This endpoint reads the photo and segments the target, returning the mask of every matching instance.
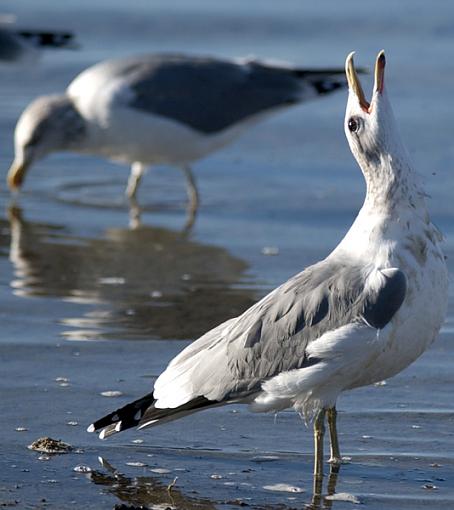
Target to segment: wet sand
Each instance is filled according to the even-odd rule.
[[[327,254],[349,227],[362,201],[365,186],[347,147],[342,129],[345,96],[344,92],[281,114],[254,129],[234,145],[194,165],[203,203],[193,226],[188,228],[184,183],[177,169],[157,168],[148,173],[139,194],[142,226],[131,230],[129,212],[122,195],[128,174],[125,168],[94,158],[63,154],[46,159],[30,171],[23,193],[15,199],[0,185],[0,286],[2,330],[0,336],[0,393],[1,397],[0,506],[29,509],[93,508],[110,509],[122,504],[158,508],[303,508],[312,502],[312,432],[294,412],[255,416],[239,405],[208,411],[150,431],[128,432],[103,442],[85,432],[86,426],[96,417],[147,392],[168,361],[189,342],[214,325],[237,314],[294,273]],[[12,132],[17,115],[36,94],[58,91],[83,67],[108,56],[162,49],[231,55],[257,54],[312,65],[342,65],[348,50],[358,49],[358,63],[367,65],[383,45],[388,52],[390,92],[405,141],[432,197],[429,206],[435,221],[446,236],[445,252],[452,273],[454,256],[453,167],[451,105],[454,70],[451,60],[453,8],[441,2],[406,5],[360,6],[355,2],[310,6],[297,2],[265,3],[259,15],[251,5],[238,2],[214,5],[194,0],[172,9],[167,3],[80,2],[67,2],[64,9],[46,0],[34,11],[30,2],[4,2],[26,24],[55,25],[76,30],[84,47],[80,51],[46,54],[32,69],[2,69],[0,131],[3,142],[0,163],[5,172],[12,158]],[[339,476],[325,477],[322,499],[313,502],[315,508],[349,509],[358,501],[371,509],[447,509],[454,506],[454,423],[453,386],[454,294],[451,286],[447,321],[435,345],[412,366],[385,384],[361,389],[342,396],[339,402],[339,428],[342,454],[352,459],[340,468]],[[47,456],[26,447],[45,435],[74,445],[71,453]],[[325,498],[335,491],[340,500]],[[326,18],[327,6],[334,18]]]

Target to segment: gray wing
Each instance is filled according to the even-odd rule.
[[[133,93],[127,102],[130,107],[176,120],[196,130],[206,133],[218,132],[247,118],[268,110],[293,104],[306,98],[330,92],[345,85],[344,70],[304,70],[269,66],[256,61],[241,63],[219,59],[176,55],[152,55],[139,58],[110,62],[110,72],[123,79],[125,84]]]
[[[302,367],[317,360],[308,360],[305,353],[308,344],[325,333],[355,322],[365,323],[373,328],[381,329],[389,323],[404,301],[406,293],[406,278],[403,272],[395,268],[378,270],[372,267],[362,267],[338,260],[326,259],[302,272],[271,293],[239,317],[220,326],[192,344],[173,360],[157,381],[155,387],[155,397],[162,406],[176,407],[189,399],[202,396],[212,401],[221,401],[244,398],[259,390],[264,381],[282,372]]]

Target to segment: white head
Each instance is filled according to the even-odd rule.
[[[346,61],[346,72],[349,89],[345,120],[345,132],[352,152],[366,178],[368,198],[375,201],[390,202],[393,197],[407,193],[412,174],[409,157],[406,150],[402,144],[387,93],[384,77],[384,73],[386,61],[383,49],[377,56],[375,67],[375,77],[372,97],[370,104],[366,99],[354,67],[353,58],[354,53],[349,54]]]
[[[68,150],[78,145],[84,135],[85,127],[82,119],[67,96],[63,95],[42,96],[35,100],[24,110],[17,123],[15,131],[15,159],[10,168],[7,179],[8,184],[11,189],[16,189],[21,186],[26,172],[33,163],[52,152]]]

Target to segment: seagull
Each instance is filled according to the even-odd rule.
[[[75,34],[65,31],[45,31],[32,28],[30,29],[20,29],[10,25],[14,19],[4,15],[0,17],[0,61],[5,63],[21,61],[36,57],[39,49],[44,48],[76,48],[75,44],[73,40]]]
[[[363,173],[367,186],[365,201],[353,224],[339,245],[323,260],[310,266],[277,288],[242,314],[219,325],[188,346],[172,360],[156,381],[152,392],[94,422],[88,427],[89,432],[98,431],[101,439],[135,426],[140,429],[168,422],[207,408],[228,404],[246,403],[254,412],[275,412],[292,407],[307,420],[313,420],[315,447],[314,476],[323,477],[323,440],[327,418],[331,441],[331,463],[340,464],[341,460],[336,424],[336,400],[342,392],[386,379],[398,373],[419,357],[434,340],[443,322],[447,304],[447,268],[440,244],[443,236],[431,222],[427,211],[424,192],[399,136],[384,82],[385,55],[382,50],[376,59],[373,95],[370,103],[366,100],[354,66],[353,53],[347,56],[346,69],[349,91],[345,121],[345,131],[351,150]]]
[[[215,58],[177,54],[153,54],[143,56],[103,61],[85,70],[72,81],[64,94],[39,97],[28,106],[19,118],[15,131],[15,158],[8,175],[8,184],[13,191],[21,186],[26,171],[33,163],[52,152],[67,151],[98,155],[131,165],[131,172],[125,194],[130,198],[134,197],[147,165],[164,164],[179,166],[187,178],[189,202],[197,208],[198,194],[190,164],[230,143],[246,129],[275,111],[329,93],[346,85],[342,69],[301,69],[282,63],[277,64],[253,59],[224,60]]]

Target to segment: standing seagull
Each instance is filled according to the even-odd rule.
[[[365,202],[352,226],[342,241],[327,258],[296,275],[239,316],[219,325],[186,348],[171,362],[155,383],[153,392],[94,422],[88,431],[99,431],[102,438],[137,425],[142,428],[166,422],[209,407],[232,403],[247,403],[254,412],[277,411],[291,407],[308,418],[314,418],[315,454],[314,475],[318,478],[322,477],[324,422],[327,413],[331,442],[331,463],[341,462],[336,429],[336,399],[342,391],[373,383],[395,375],[419,357],[436,337],[444,318],[447,301],[447,267],[440,247],[441,235],[430,221],[423,192],[400,139],[384,84],[385,55],[382,50],[376,59],[374,88],[371,104],[366,101],[353,64],[353,53],[348,56],[346,65],[349,93],[345,122],[345,131],[351,149],[364,175],[367,185]]]
[[[126,193],[129,198],[134,197],[147,164],[166,164],[180,166],[188,181],[188,193],[192,206],[197,207],[198,196],[190,164],[231,142],[248,127],[274,111],[333,91],[345,85],[342,69],[299,69],[281,64],[275,65],[255,60],[231,60],[168,54],[109,60],[89,68],[76,77],[63,95],[43,96],[32,102],[21,115],[15,130],[15,158],[8,175],[8,184],[12,190],[21,186],[25,173],[32,163],[52,152],[67,151],[95,154],[132,165]]]

